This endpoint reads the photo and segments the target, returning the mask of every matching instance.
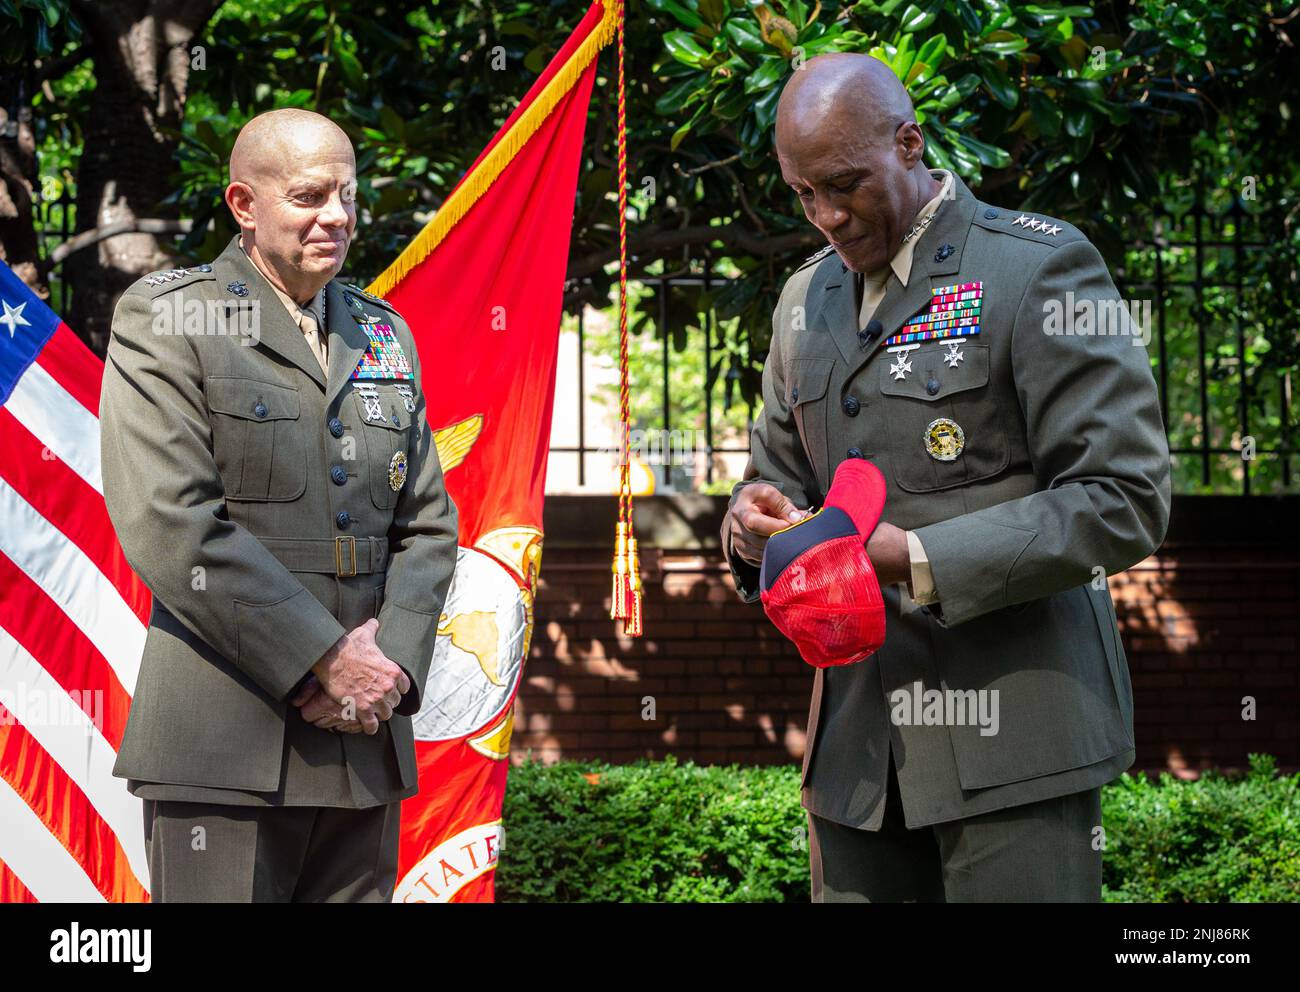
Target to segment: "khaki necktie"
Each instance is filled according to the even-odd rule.
[[[319,362],[323,373],[327,373],[327,340],[325,335],[320,333],[318,316],[315,310],[316,302],[314,299],[308,306],[302,309],[299,319],[299,326],[308,344]]]
[[[887,266],[875,272],[864,274],[862,278],[862,292],[859,319],[859,327],[864,327],[871,319],[874,313],[883,299],[891,269]]]

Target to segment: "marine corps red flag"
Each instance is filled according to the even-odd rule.
[[[418,339],[428,414],[449,492],[459,509],[459,548],[455,576],[439,619],[437,645],[420,712],[414,720],[421,792],[404,803],[396,902],[492,901],[495,868],[502,841],[501,812],[507,776],[513,705],[529,646],[542,542],[541,525],[562,300],[582,142],[599,49],[615,36],[620,8],[595,4],[434,217],[391,266],[368,289],[396,304]]]

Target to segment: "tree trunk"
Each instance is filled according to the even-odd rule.
[[[19,107],[16,119],[11,118],[8,110],[0,105],[0,258],[43,299],[48,297],[48,289],[40,278],[33,211],[38,172],[30,109],[24,105]]]
[[[76,232],[143,217],[173,217],[176,209],[157,206],[169,191],[177,143],[166,131],[179,131],[182,122],[194,39],[202,31],[223,0],[119,0],[111,4],[85,0],[73,0],[73,7],[84,28],[94,61],[96,84],[89,115],[84,123],[84,146],[77,179]],[[76,285],[71,312],[63,316],[98,355],[105,353],[113,309],[119,295],[140,276],[172,264],[171,239],[148,233],[118,234],[70,256],[64,264],[64,277]]]

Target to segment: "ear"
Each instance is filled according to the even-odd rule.
[[[256,226],[253,208],[254,194],[250,186],[242,182],[232,181],[226,188],[224,198],[236,222],[241,229],[254,230]]]
[[[916,121],[906,121],[899,126],[895,136],[896,146],[899,155],[905,166],[910,169],[922,160],[925,147],[925,140],[924,135]]]

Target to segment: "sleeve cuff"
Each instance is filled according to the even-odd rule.
[[[908,586],[909,597],[918,605],[931,605],[940,601],[928,558],[923,545],[918,536],[912,531],[906,531],[909,554],[911,576]]]

